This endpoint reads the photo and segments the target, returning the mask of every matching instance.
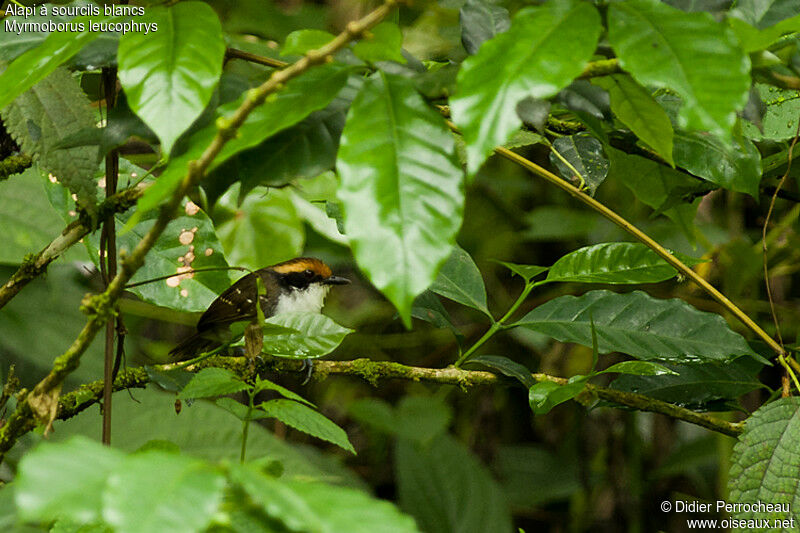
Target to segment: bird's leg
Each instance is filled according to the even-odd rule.
[[[302,386],[306,385],[310,380],[312,376],[313,372],[313,359],[307,358],[302,361],[301,372],[307,373],[301,385]]]

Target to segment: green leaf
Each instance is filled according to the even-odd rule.
[[[411,518],[400,513],[392,503],[370,496],[367,492],[324,483],[304,481],[289,481],[267,477],[251,465],[234,465],[231,469],[231,479],[243,488],[255,504],[261,506],[268,516],[280,522],[292,531],[306,531],[364,533],[418,533],[419,531]]]
[[[353,53],[362,60],[368,63],[372,63],[380,61],[394,61],[405,64],[406,60],[401,53],[403,37],[400,29],[397,24],[390,22],[382,22],[370,30],[371,37],[359,40],[353,47]]]
[[[464,337],[462,333],[454,326],[452,319],[440,300],[439,297],[430,291],[425,291],[416,298],[412,307],[411,313],[412,317],[428,322],[439,328],[447,328],[453,333],[459,345],[463,345]]]
[[[350,413],[356,420],[385,434],[405,439],[424,445],[441,434],[445,433],[452,420],[453,415],[449,406],[440,399],[428,396],[406,396],[394,410],[386,401],[369,398],[365,398],[352,403],[349,409]]]
[[[344,430],[320,413],[305,404],[286,399],[275,399],[261,404],[261,409],[265,412],[267,417],[275,418],[297,430],[334,444],[356,455],[356,453]]]
[[[681,364],[665,364],[665,366],[680,375],[646,376],[621,376],[611,383],[611,387],[620,390],[635,392],[663,401],[690,406],[701,406],[715,401],[735,399],[749,392],[763,387],[756,377],[762,366],[749,357],[742,357],[726,364],[717,362]]]
[[[63,443],[43,443],[23,457],[19,465],[19,471],[14,483],[16,504],[20,518],[25,521],[46,522],[60,518],[82,523],[97,522],[102,518],[103,490],[110,474],[119,467],[125,457],[119,452],[83,437],[75,437]]]
[[[719,139],[704,133],[695,133],[675,132],[673,156],[676,164],[692,173],[724,188],[748,194],[757,199],[759,195],[759,184],[761,177],[761,160],[759,151],[749,139],[738,138],[733,146],[726,145]]]
[[[439,273],[436,279],[429,289],[434,292],[449,299],[482,312],[491,317],[487,307],[485,287],[480,273],[474,261],[469,254],[457,245],[455,245],[452,252]]]
[[[610,147],[605,148],[611,164],[610,175],[619,180],[634,193],[637,199],[656,210],[660,210],[669,200],[676,191],[696,191],[698,181],[683,173],[640,156],[630,155]],[[664,210],[663,214],[673,220],[689,239],[693,243],[695,233],[693,221],[698,207],[693,204],[679,204]]]
[[[230,397],[223,397],[215,400],[214,403],[221,408],[229,412],[242,421],[249,420],[254,420],[266,418],[267,416],[264,412],[257,409],[250,410],[248,406],[241,403]]]
[[[580,183],[581,179],[575,175],[574,168],[580,175],[589,191],[589,194],[593,196],[599,186],[605,179],[608,173],[609,163],[603,152],[603,146],[600,141],[586,134],[577,134],[558,138],[552,143],[553,149],[557,151],[573,168],[569,167],[554,153],[550,153],[550,160],[564,178],[576,185]]]
[[[504,147],[509,149],[525,147],[541,143],[544,141],[543,137],[536,133],[525,130],[517,130],[507,142],[503,144]]]
[[[397,308],[405,324],[410,325],[410,313],[414,299],[432,283],[440,267],[446,260],[462,220],[463,206],[463,175],[455,153],[455,144],[440,115],[427,106],[407,79],[380,72],[368,79],[351,107],[342,137],[337,164],[342,183],[337,192],[344,210],[344,227],[357,263],[373,283]]]
[[[644,376],[679,375],[678,373],[663,365],[648,361],[625,361],[615,364],[597,373],[614,373]]]
[[[536,241],[557,240],[562,240],[574,238],[585,238],[591,233],[601,227],[603,220],[601,216],[596,213],[581,209],[575,209],[557,206],[543,206],[532,209],[524,218],[529,227],[523,232],[522,237],[526,240]]]
[[[574,342],[591,347],[590,319],[594,321],[601,353],[620,352],[642,360],[661,359],[690,362],[714,360],[725,361],[743,354],[756,355],[741,336],[730,329],[721,316],[699,311],[679,299],[659,300],[639,291],[623,294],[600,290],[589,292],[579,297],[571,296],[558,297],[536,308],[515,324],[550,336],[562,342]]]
[[[797,130],[798,117],[800,117],[800,91],[794,90],[786,90],[766,84],[756,84],[756,88],[767,109],[763,119],[763,135],[754,124],[747,122],[743,124],[743,134],[752,140],[784,140],[793,138]]]
[[[250,386],[244,382],[235,374],[227,369],[211,367],[203,369],[195,375],[192,379],[183,389],[178,398],[187,399],[205,398],[225,395],[235,393],[249,388]]]
[[[456,93],[450,102],[453,119],[462,131],[467,147],[468,172],[475,173],[496,145],[502,145],[521,124],[514,108],[520,101],[530,97],[543,99],[554,95],[579,75],[595,49],[601,28],[599,15],[593,6],[584,2],[560,1],[522,9],[515,15],[508,31],[497,35],[482,45],[477,54],[465,60],[459,73]]]
[[[476,54],[482,43],[498,34],[507,31],[511,24],[508,10],[501,6],[495,5],[485,0],[467,0],[461,8],[459,12],[461,28],[461,41],[468,54],[472,55]]]
[[[613,242],[594,245],[581,248],[562,257],[551,267],[545,282],[569,282],[592,283],[627,284],[657,283],[673,278],[678,274],[677,270],[644,244],[638,243]],[[676,257],[689,266],[697,265],[700,261],[688,256],[676,253]]]
[[[287,36],[281,51],[281,55],[285,56],[292,55],[303,55],[309,51],[320,48],[335,38],[333,34],[320,30],[307,29],[294,31]]]
[[[673,128],[668,116],[662,107],[654,100],[649,91],[640,85],[628,75],[618,75],[595,78],[591,82],[607,90],[609,94],[611,109],[618,119],[644,142],[656,151],[667,163],[674,166],[672,154],[673,150]]]
[[[529,404],[533,412],[538,415],[546,414],[556,406],[572,399],[578,395],[585,387],[585,379],[580,379],[564,385],[550,381],[540,381],[529,388]]]
[[[546,267],[534,265],[524,265],[501,261],[497,261],[515,274],[523,278],[526,283],[531,281],[535,277],[548,270],[551,267]]]
[[[31,49],[15,59],[0,76],[0,109],[4,108],[20,95],[45,78],[61,64],[75,55],[86,45],[101,36],[100,32],[90,30],[90,23],[108,23],[119,22],[123,18],[104,16],[97,17],[87,16],[73,18],[73,24],[82,24],[82,29],[76,32],[68,31],[51,33],[42,44]]]
[[[185,311],[204,311],[218,295],[230,286],[229,271],[223,269],[228,265],[212,221],[199,207],[187,199],[183,199],[179,215],[171,221],[146,256],[145,263],[130,280],[134,283],[175,273],[172,278],[142,285],[129,290],[150,303]],[[149,212],[142,217],[140,222],[127,232],[117,238],[118,247],[132,250],[151,228],[157,217],[157,212]],[[130,214],[116,215],[121,228],[129,220]],[[189,269],[215,268],[221,270],[190,273]],[[99,234],[90,239],[90,246],[99,247]],[[97,263],[98,253],[94,251],[92,259]]]
[[[324,108],[339,93],[347,78],[347,71],[340,66],[334,65],[324,65],[313,69],[287,83],[286,87],[272,96],[269,101],[252,112],[243,126],[239,128],[237,136],[225,145],[208,170],[209,172],[231,157],[241,151],[257,145],[270,136],[298,122],[314,111]],[[173,158],[153,185],[149,187],[138,203],[137,212],[144,212],[154,208],[175,189],[180,181],[187,173],[189,162],[198,159],[217,134],[216,121],[230,116],[247,99],[247,94],[243,94],[238,100],[218,107],[213,122],[190,136],[187,141],[190,147],[186,152]]]
[[[160,137],[163,154],[168,155],[177,139],[201,114],[209,102],[220,77],[225,49],[221,25],[213,9],[207,4],[200,2],[183,2],[167,7],[149,7],[141,22],[157,24],[159,30],[151,33],[130,32],[121,36],[118,50],[119,78],[127,96],[129,107]]]
[[[738,18],[747,22],[760,29],[769,27],[794,17],[797,13],[797,3],[793,0],[740,0],[735,5],[736,7],[730,11],[730,16]]]
[[[3,229],[3,244],[0,248],[0,264],[20,264],[26,254],[37,252],[49,244],[64,228],[64,222],[47,199],[44,181],[35,165],[10,179],[0,182],[0,225]]]
[[[263,352],[274,356],[305,359],[322,357],[333,351],[352,330],[341,326],[326,316],[318,313],[305,313],[299,312],[281,314],[268,318],[265,322],[295,329],[299,333],[268,335],[264,336]]]
[[[283,387],[266,379],[262,379],[260,376],[256,376],[255,391],[256,393],[261,391],[270,390],[276,392],[285,398],[303,403],[313,408],[317,407],[311,402],[290,390]]]
[[[655,0],[633,0],[610,5],[608,15],[608,38],[623,68],[644,86],[667,87],[676,91],[684,100],[679,115],[679,126],[691,130],[705,130],[728,141],[736,119],[736,112],[746,104],[750,85],[749,60],[729,33],[707,13],[685,13]]]
[[[217,234],[225,250],[225,256],[231,264],[255,270],[299,255],[302,251],[305,240],[305,230],[287,191],[258,187],[249,192],[240,204],[236,201],[240,188],[232,187],[218,202],[214,212],[217,223]],[[221,216],[221,210],[227,210],[226,216]]]
[[[225,479],[217,470],[206,463],[193,458],[160,451],[149,451],[128,456],[109,476],[107,488],[103,495],[104,510],[103,515],[104,521],[116,531],[128,533],[141,533],[163,530],[188,533],[205,529],[221,504]]]
[[[744,51],[748,53],[751,53],[766,49],[781,39],[782,35],[794,33],[800,31],[800,15],[785,19],[772,26],[760,30],[743,20],[734,17],[738,16],[738,12],[732,11],[726,21],[731,29],[736,35]]]
[[[526,388],[530,388],[536,384],[536,380],[534,379],[530,370],[523,365],[506,357],[489,355],[483,355],[471,358],[466,362],[481,364],[489,367],[500,372],[505,375],[516,379],[522,383]]]
[[[510,514],[505,496],[485,467],[465,446],[445,433],[424,446],[405,439],[398,440],[395,452],[395,469],[401,508],[415,517],[420,529],[428,533],[449,533],[457,531],[463,533],[505,533],[512,531]]]
[[[57,69],[18,98],[2,111],[2,118],[9,132],[25,153],[38,156],[38,163],[41,168],[54,176],[73,193],[77,195],[79,205],[91,212],[95,203],[98,190],[94,175],[97,168],[97,147],[58,148],[60,140],[80,130],[94,125],[95,115],[90,107],[88,98],[82,91],[78,82],[66,69]]]
[[[800,456],[797,452],[797,443],[800,438],[800,399],[791,397],[780,399],[761,407],[747,419],[744,430],[733,450],[728,485],[728,503],[752,504],[760,502],[778,507],[771,512],[764,510],[732,509],[731,517],[739,520],[770,519],[790,520],[795,525],[782,527],[781,531],[794,531],[799,517],[796,506],[800,500],[800,486],[798,482],[797,473],[800,468]]]

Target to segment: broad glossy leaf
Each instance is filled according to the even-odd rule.
[[[610,100],[609,95],[605,89],[592,84],[585,80],[575,80],[558,94],[557,101],[561,103],[576,114],[583,122],[588,114],[594,120],[591,124],[587,124],[590,130],[596,129],[600,130],[603,128],[595,128],[594,123],[610,118]],[[602,136],[597,136],[600,138],[605,141]]]
[[[756,140],[764,140],[768,139],[779,140],[784,140],[793,138],[797,131],[797,124],[800,117],[800,91],[794,90],[786,90],[766,84],[756,84],[756,88],[763,102],[766,106],[766,112],[763,118],[763,134],[751,123],[743,123],[743,133],[749,138]]]
[[[517,130],[507,142],[503,144],[504,147],[510,149],[530,146],[536,144],[543,143],[543,137],[536,133],[525,130]]]
[[[344,430],[316,410],[302,403],[286,399],[275,399],[261,404],[260,408],[268,417],[275,418],[297,430],[334,444],[354,454],[356,453]]]
[[[467,147],[468,170],[470,174],[475,173],[496,145],[502,145],[521,124],[515,110],[516,104],[527,97],[546,98],[554,95],[578,76],[594,51],[601,28],[599,16],[594,6],[582,2],[560,1],[522,9],[516,14],[508,31],[497,35],[482,45],[477,54],[465,60],[459,73],[456,93],[450,102],[453,119],[462,131]]]
[[[441,117],[424,103],[409,80],[379,71],[366,82],[351,108],[342,137],[337,164],[341,180],[338,196],[344,209],[344,228],[359,266],[397,308],[405,324],[409,326],[412,301],[432,283],[440,267],[447,258],[461,223],[463,208],[463,174],[455,153],[455,144]]]
[[[560,258],[549,270],[546,281],[551,282],[571,282],[594,283],[627,284],[655,283],[667,280],[677,275],[678,271],[649,248],[640,243],[613,242],[594,245],[579,249]],[[680,254],[674,254],[689,267],[697,264],[699,260]]]
[[[92,213],[98,190],[94,175],[98,164],[96,147],[59,148],[60,140],[84,128],[93,126],[96,119],[87,97],[82,91],[78,82],[64,67],[54,71],[2,110],[2,118],[9,132],[24,152],[37,157],[39,167],[54,176],[73,193],[77,195],[78,204]]]
[[[200,2],[183,2],[167,7],[149,7],[141,21],[158,24],[158,31],[146,34],[142,32],[129,32],[121,37],[118,50],[119,78],[126,93],[129,106],[160,137],[163,154],[168,155],[177,139],[205,109],[220,78],[225,47],[220,22],[212,8],[207,4]]]
[[[129,289],[144,300],[158,305],[186,311],[204,311],[218,295],[230,285],[230,271],[224,269],[229,265],[211,219],[199,207],[187,199],[183,199],[178,216],[172,220],[148,253],[143,267],[138,270],[131,282],[143,281],[175,273],[173,277]],[[149,212],[143,216],[138,224],[117,238],[118,246],[131,251],[151,228],[157,216],[157,212]],[[116,216],[120,227],[131,217],[127,214]],[[188,272],[190,269],[221,268],[217,271]],[[97,238],[91,238],[90,244],[99,245]]]
[[[210,367],[211,368],[205,368],[196,374],[180,393],[179,398],[188,399],[205,398],[225,395],[235,393],[249,388],[249,385],[240,379],[234,373],[227,369]]]
[[[341,326],[326,316],[318,313],[298,313],[281,314],[268,318],[266,322],[295,329],[300,333],[276,334],[269,334],[264,337],[263,351],[273,356],[304,359],[321,357],[333,351],[352,330]]]
[[[538,415],[546,414],[558,405],[574,398],[584,389],[586,382],[585,377],[566,384],[561,384],[550,381],[540,381],[529,388],[529,404],[533,412]]]
[[[530,388],[534,386],[536,382],[532,375],[531,371],[523,365],[506,357],[489,355],[482,355],[477,357],[472,357],[467,361],[470,363],[482,364],[500,372],[505,375],[519,380],[526,388]]]
[[[676,191],[696,191],[698,181],[683,173],[640,156],[630,155],[610,147],[606,147],[606,152],[610,159],[611,167],[609,172],[612,177],[618,179],[633,192],[637,199],[656,210],[660,211]],[[693,221],[698,207],[692,203],[684,203],[664,210],[663,214],[673,220],[689,239],[694,242],[694,226]]]
[[[371,35],[367,38],[363,38],[356,43],[353,47],[353,53],[360,59],[368,63],[374,63],[380,61],[395,61],[399,63],[407,63],[401,52],[403,37],[398,25],[392,22],[382,22],[369,31]]]
[[[108,484],[103,496],[103,520],[116,531],[127,533],[143,533],[162,530],[188,533],[205,529],[218,509],[222,499],[225,479],[215,467],[200,460],[181,455],[159,451],[150,451],[130,455],[109,475]]]
[[[680,375],[678,373],[663,365],[649,361],[624,361],[619,363],[614,364],[598,373],[615,373],[642,376]]]
[[[642,360],[658,359],[691,362],[715,360],[728,361],[739,355],[748,354],[757,357],[741,336],[730,329],[721,316],[697,310],[679,299],[659,300],[639,291],[623,294],[600,290],[589,292],[579,297],[571,296],[558,297],[534,309],[515,324],[550,336],[562,342],[574,342],[591,347],[591,321],[593,321],[598,339],[598,348],[601,353],[620,352]]]
[[[741,0],[735,3],[735,8],[731,10],[730,15],[741,19],[761,29],[772,26],[797,15],[798,4],[793,0]]]
[[[352,533],[419,533],[413,519],[403,514],[390,502],[370,496],[368,492],[315,481],[290,481],[268,477],[251,465],[232,466],[231,479],[244,489],[255,504],[260,506],[272,518],[293,531],[347,532]]]
[[[756,378],[761,365],[749,357],[743,357],[725,364],[713,362],[700,364],[694,363],[681,365],[665,363],[665,366],[679,375],[673,376],[669,375],[659,376],[622,376],[612,382],[611,387],[620,390],[640,393],[664,401],[690,406],[701,406],[710,402],[735,399],[751,391],[764,387]]]
[[[75,55],[86,45],[102,35],[98,32],[89,30],[89,23],[100,23],[119,22],[122,18],[105,16],[95,17],[84,16],[73,19],[72,24],[82,24],[82,30],[74,32],[68,31],[51,33],[42,44],[29,50],[15,59],[0,76],[0,109],[4,108],[21,94],[46,77],[61,64]]]
[[[572,167],[567,166],[555,153],[550,153],[550,160],[555,166],[563,177],[575,185],[582,184],[588,188],[590,196],[594,194],[599,186],[606,178],[609,168],[609,163],[603,152],[603,146],[600,141],[586,134],[578,134],[559,138],[552,143],[554,148]],[[579,173],[580,177],[576,175],[573,169]]]
[[[302,251],[305,240],[305,230],[287,190],[268,189],[261,187],[255,188],[246,195],[238,206],[239,187],[233,187],[217,203],[214,214],[217,224],[217,234],[225,250],[225,256],[231,265],[242,266],[255,270],[299,255]],[[223,215],[222,210],[228,211]]]
[[[673,128],[668,116],[662,107],[654,100],[649,91],[640,85],[628,75],[617,75],[596,78],[592,81],[609,92],[611,109],[620,121],[625,125],[644,142],[656,151],[670,165],[674,165],[672,156],[673,146]]]
[[[398,439],[395,451],[395,469],[401,508],[415,517],[420,528],[427,533],[450,533],[456,531],[463,533],[506,533],[512,530],[510,514],[505,496],[484,465],[462,444],[449,435],[443,434],[424,446],[405,439]]]
[[[60,518],[71,520],[80,523],[100,521],[102,510],[102,496],[109,474],[117,468],[125,457],[119,452],[83,437],[77,437],[60,444],[45,442],[24,456],[19,465],[19,471],[14,483],[16,504],[19,515],[23,520],[35,522],[46,522]]]
[[[761,177],[761,160],[759,151],[749,139],[740,138],[735,140],[733,146],[727,146],[719,139],[704,133],[695,133],[675,132],[673,156],[676,164],[692,173],[724,188],[749,194],[755,198],[759,196],[759,184]]]
[[[449,314],[438,297],[432,291],[425,291],[415,299],[411,312],[412,317],[428,322],[439,328],[448,328],[454,335],[459,345],[463,345],[464,337],[462,333],[455,327]]]
[[[771,531],[793,531],[800,517],[797,508],[800,497],[800,487],[797,480],[797,473],[800,468],[800,456],[797,452],[796,442],[800,435],[800,398],[790,397],[780,399],[761,407],[747,419],[744,430],[733,450],[728,482],[729,502],[742,504],[760,502],[771,504],[780,508],[769,513],[765,510],[742,508],[733,510],[732,517],[741,520],[764,519],[778,519],[790,521],[785,527]],[[784,506],[789,512],[783,513]]]
[[[733,37],[707,13],[685,13],[654,0],[632,0],[611,5],[608,14],[609,40],[623,68],[644,86],[668,87],[679,93],[684,103],[679,114],[679,126],[691,130],[704,130],[725,139],[730,139],[737,111],[746,105],[750,83],[749,71],[750,62]]]
[[[786,34],[794,33],[800,31],[800,15],[785,19],[772,26],[763,29],[759,29],[741,19],[735,17],[740,15],[734,11],[732,11],[726,21],[729,26],[736,35],[744,51],[748,53],[751,53],[766,49],[781,39]]]
[[[486,292],[481,274],[471,256],[457,244],[440,271],[438,276],[429,289],[440,295],[489,315],[486,299]]]
[[[511,24],[508,10],[504,7],[493,4],[486,0],[467,0],[460,9],[461,41],[468,54],[474,55],[483,43],[498,34],[507,31]]]
[[[281,55],[285,56],[290,55],[303,55],[309,51],[319,48],[323,46],[335,38],[333,34],[321,30],[307,29],[294,31],[287,36],[281,51]]]
[[[515,274],[523,278],[527,282],[531,281],[535,277],[549,269],[551,267],[546,267],[534,265],[525,265],[501,261],[497,261]]]
[[[271,97],[268,102],[252,111],[246,122],[238,131],[238,135],[227,143],[211,165],[209,171],[218,166],[226,160],[241,151],[257,145],[270,136],[298,122],[314,111],[324,108],[339,93],[347,78],[347,71],[336,65],[324,65],[313,69],[288,83],[283,89]],[[188,142],[190,147],[187,152],[172,158],[154,185],[150,187],[139,201],[137,211],[143,212],[154,208],[172,192],[187,172],[189,162],[198,159],[206,148],[213,140],[217,133],[216,120],[230,116],[243,102],[247,95],[245,94],[235,101],[217,108],[215,121],[190,136]]]

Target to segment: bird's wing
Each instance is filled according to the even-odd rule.
[[[240,279],[215,299],[201,317],[197,325],[197,330],[202,331],[244,320],[251,320],[256,314],[255,303],[258,299],[256,279],[253,274],[248,274]]]

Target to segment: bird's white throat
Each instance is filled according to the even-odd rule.
[[[280,296],[275,309],[274,315],[286,313],[301,312],[310,312],[319,313],[324,305],[324,301],[331,287],[317,283],[313,283],[304,289],[296,289],[283,292]]]

